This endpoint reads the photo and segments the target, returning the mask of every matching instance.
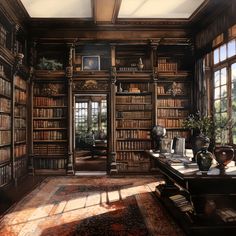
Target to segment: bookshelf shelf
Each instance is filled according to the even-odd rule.
[[[146,74],[137,72],[144,77],[142,79],[135,82],[131,79],[134,79],[133,75],[128,77],[126,73],[126,78],[117,81],[117,88],[120,90],[124,90],[129,92],[117,92],[116,95],[116,150],[118,171],[121,172],[132,173],[145,172],[149,171],[150,165],[148,159],[144,166],[143,160],[145,157],[144,150],[151,148],[150,132],[152,125],[152,94],[150,91],[149,76]],[[139,92],[132,92],[137,91]]]
[[[35,173],[42,174],[58,174],[62,172],[65,173],[66,161],[68,154],[67,150],[68,146],[67,133],[67,115],[68,117],[67,108],[68,110],[67,101],[67,84],[65,78],[65,74],[61,71],[44,71],[42,72],[36,71],[36,76],[33,89],[33,132],[32,136],[33,140],[33,154],[34,158],[33,160]]]

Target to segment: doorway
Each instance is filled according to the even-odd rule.
[[[75,171],[89,172],[94,171],[98,172],[107,171],[107,155],[108,151],[107,126],[107,95],[103,94],[85,94],[81,95],[75,95],[74,98],[74,144],[75,150],[74,165]]]

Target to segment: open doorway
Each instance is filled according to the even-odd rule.
[[[85,94],[83,95],[75,95],[74,100],[74,112],[75,154],[75,171],[107,171],[107,154],[108,150],[107,137],[107,96],[103,94]]]

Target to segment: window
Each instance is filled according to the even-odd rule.
[[[231,66],[231,101],[232,105],[231,103],[232,109],[232,116],[234,119],[234,123],[236,120],[236,63],[233,63]],[[233,143],[236,143],[236,125],[234,125],[232,129],[232,133]]]
[[[235,47],[235,40],[231,40],[227,45],[227,60],[224,60],[224,62],[220,62],[214,66],[213,87],[213,105],[214,119],[217,127],[221,127],[216,130],[218,135],[216,135],[216,143],[227,143],[236,144],[236,128],[234,124],[236,121],[236,63],[235,58],[229,58],[236,54]],[[218,57],[215,58],[215,54],[217,50],[214,50],[213,57],[214,55],[214,63]],[[226,48],[224,47],[218,50],[219,54]],[[222,56],[219,56],[219,60],[221,60]]]

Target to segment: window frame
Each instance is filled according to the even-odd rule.
[[[219,71],[224,68],[226,68],[226,72],[227,98],[227,108],[228,118],[232,118],[233,111],[232,110],[232,90],[231,85],[232,87],[232,81],[231,66],[236,63],[236,53],[232,56],[228,57],[228,43],[235,39],[235,44],[236,42],[236,38],[231,38],[226,42],[221,44],[216,47],[213,48],[211,53],[212,59],[212,71],[211,75],[212,74],[211,84],[210,84],[212,89],[210,90],[211,92],[211,112],[215,122],[215,113],[216,115],[214,104],[215,100],[215,82],[214,80],[215,72]],[[214,53],[216,49],[220,49],[225,43],[226,47],[226,59],[215,64],[214,61]],[[228,140],[227,144],[231,145],[235,148],[236,147],[236,143],[233,143],[233,130],[232,127],[229,131],[228,136]],[[219,54],[219,61],[220,59],[220,52]],[[221,87],[221,84],[218,86]],[[236,122],[236,119],[233,121]],[[221,98],[220,96],[220,100],[221,102]],[[215,143],[218,144],[220,143]]]

